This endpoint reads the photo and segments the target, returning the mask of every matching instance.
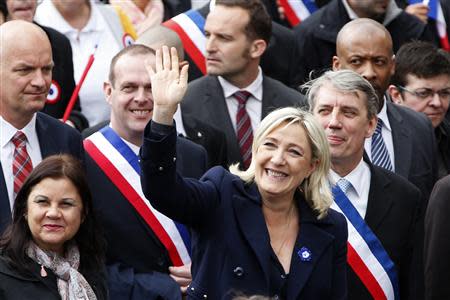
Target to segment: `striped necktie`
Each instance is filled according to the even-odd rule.
[[[13,165],[14,191],[14,195],[16,195],[33,168],[31,160],[26,148],[26,143],[27,139],[25,135],[22,131],[17,131],[11,140],[15,147],[13,155]]]
[[[380,119],[378,119],[376,130],[372,136],[371,150],[372,154],[372,162],[373,164],[384,168],[390,171],[393,171],[391,160],[385,143],[382,136],[382,131],[383,121]]]
[[[240,149],[241,156],[244,163],[244,167],[246,168],[250,165],[252,153],[251,152],[251,148],[253,140],[253,135],[250,118],[245,107],[246,103],[248,99],[251,94],[246,91],[238,91],[233,95],[238,102],[238,106],[236,118],[236,130],[237,138]]]

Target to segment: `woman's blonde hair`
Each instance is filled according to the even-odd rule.
[[[318,219],[323,218],[326,214],[332,202],[332,198],[327,177],[330,167],[330,155],[328,142],[324,130],[310,113],[299,108],[289,107],[274,110],[263,119],[259,127],[255,133],[252,146],[252,160],[248,169],[244,171],[240,170],[237,164],[230,166],[230,172],[238,176],[245,182],[250,183],[254,181],[255,175],[255,156],[264,139],[276,128],[282,124],[289,126],[293,124],[298,124],[304,128],[309,140],[311,146],[312,160],[317,162],[316,168],[309,177],[304,179],[299,188],[311,208],[318,212]]]

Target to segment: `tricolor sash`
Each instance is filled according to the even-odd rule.
[[[186,51],[202,73],[206,74],[205,52],[206,39],[204,31],[205,19],[197,10],[190,10],[180,14],[168,20],[161,25],[163,25],[175,31],[179,36],[182,42],[184,50]]]
[[[366,223],[342,190],[337,185],[333,187],[334,202],[331,207],[336,210],[342,213],[346,218],[348,226],[348,247],[347,262],[366,287],[374,299],[385,299],[392,300],[399,299],[399,292],[397,272],[394,264],[381,243]]]
[[[167,250],[170,258],[174,266],[180,266],[190,262],[190,242],[189,233],[185,226],[175,222],[152,207],[150,203],[145,197],[142,190],[140,180],[140,168],[138,157],[130,148],[114,131],[111,127],[107,126],[84,140],[84,147],[86,151],[135,209],[153,231]]]
[[[293,27],[304,21],[307,17],[313,13],[318,9],[316,5],[313,0],[280,0],[279,2],[284,11],[286,18],[291,26]]]

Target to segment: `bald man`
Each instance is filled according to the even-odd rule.
[[[389,31],[393,38],[393,47],[395,52],[405,43],[414,40],[424,40],[433,42],[437,44],[438,40],[429,26],[423,23],[415,17],[398,8],[394,0],[333,0],[294,28],[294,33],[298,42],[300,62],[299,75],[305,81],[312,70],[318,73],[325,69],[329,69],[333,55],[336,53],[336,38],[338,33],[346,23],[359,18],[370,18],[377,21],[385,27]]]
[[[369,19],[362,18],[350,22],[344,26],[338,34],[337,43],[337,54],[332,61],[334,70],[347,69],[353,70],[361,75],[371,83],[377,93],[379,105],[377,129],[371,138],[367,138],[365,142],[365,152],[373,164],[383,167],[407,179],[421,190],[423,198],[415,249],[414,273],[422,275],[423,214],[429,197],[437,177],[437,148],[433,128],[429,119],[423,114],[414,111],[406,107],[393,104],[386,94],[387,89],[395,68],[391,37],[388,31],[379,23]],[[417,299],[422,299],[423,293],[423,282],[415,277],[418,282],[412,285],[417,290],[412,290],[411,295],[416,295]]]
[[[0,80],[1,84],[0,95],[0,145],[1,157],[0,180],[0,234],[11,221],[11,212],[16,194],[21,184],[29,172],[13,170],[13,162],[27,170],[35,166],[44,158],[50,155],[60,153],[67,153],[82,159],[84,155],[80,134],[76,130],[45,114],[38,112],[44,107],[51,82],[53,63],[50,42],[45,32],[40,28],[32,23],[24,21],[10,21],[0,25]]]

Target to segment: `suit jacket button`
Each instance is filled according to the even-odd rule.
[[[234,274],[238,277],[242,277],[244,274],[244,269],[241,267],[239,266],[237,267],[233,270]]]

